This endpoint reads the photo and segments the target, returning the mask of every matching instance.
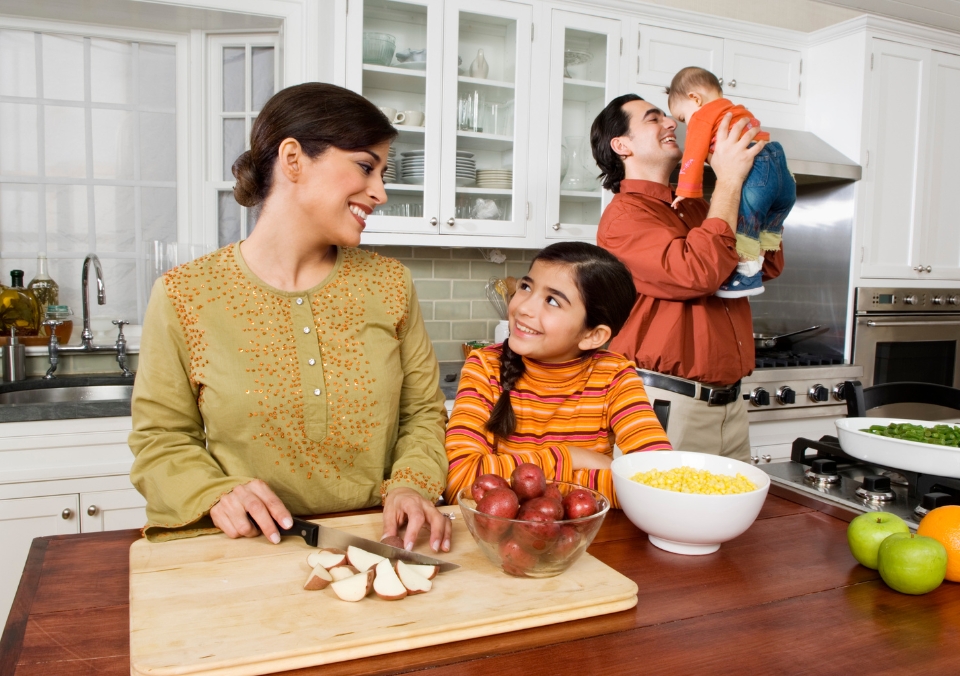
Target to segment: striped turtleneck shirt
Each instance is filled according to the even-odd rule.
[[[502,392],[500,381],[500,344],[472,352],[463,367],[456,400],[446,434],[445,446],[449,462],[448,482],[444,497],[451,504],[459,490],[468,486],[480,475],[490,472],[508,478],[519,463],[530,462],[542,467],[548,480],[572,482],[597,490],[610,499],[613,506],[618,507],[610,470],[573,469],[569,448],[574,446],[612,457],[614,443],[625,453],[652,450],[670,450],[671,446],[651,407],[633,363],[616,353],[600,350],[575,360],[561,363],[545,363],[524,358],[525,371],[509,393],[517,422],[515,433],[503,439],[486,430],[486,424]]]

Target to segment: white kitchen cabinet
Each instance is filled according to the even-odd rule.
[[[15,596],[32,541],[37,537],[65,534],[74,534],[80,532],[80,520],[78,515],[79,499],[78,494],[68,494],[11,500],[0,500],[0,540],[3,544],[0,556],[0,618],[6,618]]]
[[[130,489],[93,492],[80,494],[80,518],[81,532],[95,532],[142,528],[146,522],[145,499],[135,488]]]
[[[364,0],[356,19],[348,20],[348,85],[378,105],[407,114],[395,125],[400,133],[395,146],[394,171],[386,187],[389,203],[377,208],[367,221],[364,243],[397,243],[396,239],[378,237],[385,234],[467,236],[525,237],[528,214],[527,128],[529,123],[532,5],[497,0],[408,0]],[[363,49],[364,34],[381,33],[395,37],[397,53],[426,49],[425,62],[401,62],[395,57],[377,64]],[[482,50],[487,67],[486,72],[470,71]],[[480,184],[463,175],[475,166]],[[410,119],[422,117],[422,124],[409,124]]]
[[[676,73],[684,67],[693,66],[704,68],[717,75],[723,85],[725,94],[732,99],[744,98],[795,104],[800,102],[800,80],[802,64],[800,51],[658,27],[639,25],[639,33],[636,83],[667,87]]]
[[[551,19],[551,38],[549,116],[546,172],[547,192],[545,238],[567,240],[576,239],[594,241],[602,209],[609,196],[600,186],[597,177],[599,170],[593,158],[589,142],[591,124],[596,116],[617,93],[620,74],[620,21],[562,11],[554,9]]]

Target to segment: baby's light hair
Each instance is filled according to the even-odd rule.
[[[685,98],[690,94],[698,90],[715,92],[722,95],[722,87],[717,77],[708,70],[697,67],[687,67],[682,69],[675,75],[666,91],[668,95],[668,106]]]

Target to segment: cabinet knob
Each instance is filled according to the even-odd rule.
[[[454,227],[455,223],[455,219],[452,217],[448,219],[446,223],[449,227]]]
[[[718,78],[719,84],[722,86],[724,82],[723,77],[719,77],[721,78]]]
[[[729,82],[731,88],[735,88],[736,86],[736,81],[737,80],[733,79]]]
[[[753,464],[759,464],[760,460],[761,459],[757,456],[752,456],[751,454],[750,458],[750,462]]]
[[[61,512],[61,518],[64,520],[69,520],[73,515],[73,513],[71,509],[67,508]]]
[[[925,271],[928,273],[932,272],[932,267],[928,265],[928,266],[925,267]]]
[[[772,458],[772,456],[768,454],[765,454],[760,456],[760,458],[763,462],[767,463],[771,462]]]
[[[438,220],[436,217],[432,217],[431,219],[430,217],[429,223],[430,225],[435,226],[438,224]]]
[[[923,271],[923,267],[921,266],[914,266],[913,269],[916,272],[921,272]]]
[[[89,516],[94,516],[98,513],[98,509],[96,505],[90,505],[87,509],[86,511]]]
[[[559,231],[561,226],[559,222],[557,222],[551,226],[553,230],[558,231]]]

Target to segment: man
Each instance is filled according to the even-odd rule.
[[[751,129],[741,137],[746,120],[729,127],[729,116],[720,124],[711,165],[718,178],[711,202],[695,199],[685,200],[674,210],[669,178],[683,155],[675,136],[676,122],[655,106],[630,93],[615,99],[596,117],[591,130],[592,149],[606,187],[616,194],[599,221],[598,244],[615,254],[630,268],[639,295],[630,317],[610,348],[635,360],[651,401],[669,401],[668,436],[674,448],[749,460],[750,453],[747,414],[740,390],[740,379],[752,371],[755,359],[750,306],[747,298],[725,299],[713,295],[738,264],[735,233],[742,184],[764,143],[751,144],[759,129]],[[784,266],[781,250],[764,258],[764,280],[776,278]]]

